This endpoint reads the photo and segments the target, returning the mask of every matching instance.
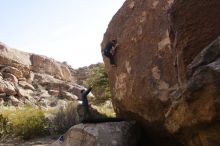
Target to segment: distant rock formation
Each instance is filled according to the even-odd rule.
[[[43,56],[41,56],[33,54],[30,57],[32,70],[35,72],[37,72],[49,74],[53,76],[58,79],[60,79],[66,81],[73,81],[70,70],[69,70],[67,65],[60,63],[50,58]]]
[[[83,87],[75,83],[75,78],[70,69],[71,67],[66,64],[59,62],[45,56],[38,55],[24,52],[13,49],[8,47],[2,43],[0,43],[0,105],[9,105],[20,106],[26,104],[45,107],[52,106],[56,106],[59,100],[73,101],[77,100],[80,95],[80,91]]]
[[[0,44],[0,59],[1,65],[7,65],[19,68],[19,66],[21,66],[20,68],[27,72],[31,71],[39,73],[45,73],[53,76],[57,78],[65,81],[69,81],[69,82],[73,80],[70,72],[67,65],[54,60],[54,59],[46,57],[47,56],[38,55],[24,52],[9,48],[5,45],[1,43]]]
[[[219,102],[220,97],[219,54],[220,18],[219,7],[220,9],[220,0],[204,1],[193,0],[189,1],[181,0],[126,0],[124,4],[112,19],[104,36],[102,44],[102,50],[108,41],[113,39],[117,39],[120,45],[115,56],[117,67],[111,67],[108,60],[104,57],[105,66],[109,76],[110,84],[113,96],[113,104],[118,115],[127,118],[137,120],[145,126],[147,135],[152,139],[153,145],[166,146],[176,145],[197,146],[209,146],[220,145],[219,122],[220,115]]]
[[[94,68],[99,66],[103,64],[104,63],[96,63],[98,64],[93,64],[85,67],[81,67],[77,69],[73,70],[72,71],[73,76],[76,78],[76,83],[80,85],[85,85],[84,81],[89,77],[90,71]]]

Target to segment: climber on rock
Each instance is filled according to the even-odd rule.
[[[108,42],[103,51],[103,55],[109,58],[110,62],[110,63],[112,66],[116,66],[114,58],[115,53],[116,49],[118,46],[118,44],[116,40],[111,40],[113,41]]]

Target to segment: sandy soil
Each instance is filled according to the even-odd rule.
[[[10,139],[12,140],[7,140],[7,142],[0,142],[0,146],[48,146],[52,143],[56,141],[59,137],[59,135],[57,136],[50,136],[38,138],[31,139],[26,141],[18,139],[19,138]]]

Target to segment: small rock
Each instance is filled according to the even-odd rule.
[[[3,98],[0,98],[0,105],[1,107],[4,103],[4,102]]]
[[[8,95],[16,95],[17,93],[15,89],[15,87],[13,83],[9,82],[6,81],[5,84],[4,92]]]
[[[5,80],[10,81],[14,83],[18,83],[18,80],[16,76],[10,73],[4,73],[4,76]]]
[[[10,73],[14,75],[18,78],[19,78],[23,77],[23,73],[19,70],[17,68],[10,66],[6,66],[8,67],[5,67],[2,69],[1,70],[2,73],[6,72],[4,73]]]
[[[42,89],[39,94],[39,97],[42,98],[50,98],[51,96],[52,95],[48,94],[48,91],[43,89]]]
[[[33,91],[31,90],[24,90],[23,88],[19,87],[17,87],[17,92],[19,93],[17,93],[19,97],[26,97],[24,98],[28,99],[32,98]]]
[[[53,96],[59,96],[59,91],[57,90],[49,90],[48,93]]]
[[[68,100],[74,101],[78,99],[78,97],[77,96],[70,93],[66,91],[62,91],[61,93],[62,97],[67,99]]]
[[[17,98],[13,96],[9,96],[9,101],[10,99],[13,106],[18,106],[20,102]]]
[[[4,99],[6,97],[6,93],[0,93],[0,98]]]
[[[30,72],[27,78],[27,82],[31,84],[33,82],[35,74],[32,72]]]
[[[18,84],[25,89],[29,89],[33,91],[36,89],[30,84],[24,81],[19,81]]]
[[[0,73],[0,80],[3,80],[3,76],[1,72]]]
[[[18,81],[26,81],[26,78],[18,78]]]

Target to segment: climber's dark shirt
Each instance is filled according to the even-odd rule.
[[[109,53],[110,51],[113,47],[114,46],[112,42],[108,42],[105,48],[104,49],[104,53]]]
[[[82,105],[85,106],[89,106],[87,96],[92,89],[91,87],[89,88],[87,89],[89,90],[86,90],[81,93]]]

